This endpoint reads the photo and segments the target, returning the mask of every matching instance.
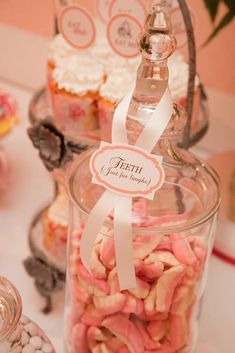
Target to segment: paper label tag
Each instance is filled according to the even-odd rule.
[[[124,14],[124,13],[130,15],[135,18],[141,23],[144,24],[145,20],[147,16],[147,12],[145,7],[141,1],[139,0],[112,0],[109,10],[109,14],[110,18],[117,15],[121,13]]]
[[[103,22],[106,23],[109,21],[110,15],[110,6],[112,2],[112,0],[97,0],[96,4],[97,10],[98,15]]]
[[[127,14],[121,14],[113,17],[108,24],[107,29],[107,37],[110,45],[115,52],[119,55],[126,58],[131,58],[135,57],[139,55],[139,51],[136,43],[137,37],[142,30],[142,26],[139,21],[135,18]]]
[[[91,46],[95,40],[96,32],[95,25],[92,18],[89,13],[85,10],[77,6],[67,6],[60,12],[59,17],[59,28],[60,32],[68,43],[72,46],[79,49],[85,49]]]
[[[122,196],[135,197],[139,196],[149,199],[153,199],[156,191],[162,186],[165,178],[164,170],[161,164],[162,162],[162,157],[150,154],[141,149],[134,146],[121,144],[119,145],[114,145],[101,142],[100,147],[92,156],[90,163],[90,167],[93,178],[92,182],[96,184],[101,185],[107,189]]]

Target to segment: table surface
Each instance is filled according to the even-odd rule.
[[[23,260],[30,254],[28,246],[27,232],[31,221],[36,212],[50,201],[53,193],[53,186],[50,177],[38,157],[38,152],[33,148],[26,132],[28,124],[27,113],[29,101],[32,96],[32,92],[0,80],[0,85],[16,96],[19,103],[19,111],[20,123],[11,134],[1,140],[1,144],[5,147],[10,157],[12,168],[10,179],[10,188],[0,200],[0,274],[12,281],[18,289],[22,297],[24,314],[36,322],[48,335],[57,349],[57,353],[63,353],[63,342],[62,338],[63,328],[63,314],[64,300],[62,292],[55,296],[56,309],[47,316],[40,311],[43,306],[44,302],[35,289],[32,278],[27,275],[22,264]],[[235,268],[212,256],[210,263],[208,282],[204,300],[200,332],[200,339],[197,353],[235,353]],[[197,148],[197,152],[208,151],[217,151],[234,148],[235,124],[232,125],[231,114],[226,104],[228,114],[225,115],[220,103],[224,98],[213,93],[211,97],[212,117],[210,131]],[[233,104],[230,97],[229,102]]]

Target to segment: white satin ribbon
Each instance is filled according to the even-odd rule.
[[[130,289],[136,287],[136,279],[134,267],[134,262],[132,240],[132,197],[122,197],[122,200],[119,202],[114,210],[114,236],[115,250],[116,262],[118,274],[119,282],[119,286],[121,290]]]
[[[112,144],[120,144],[120,143],[124,144],[128,144],[127,132],[126,127],[126,120],[129,107],[133,94],[135,87],[136,86],[133,86],[129,93],[119,104],[116,109],[113,117],[112,128]]]
[[[90,261],[92,251],[96,237],[110,212],[114,209],[114,237],[116,262],[120,288],[122,290],[136,288],[136,281],[134,267],[132,240],[132,198],[118,195],[113,192],[106,190],[93,209],[90,214],[81,240],[81,259],[86,268],[90,273]],[[151,117],[136,142],[136,146],[146,151],[151,152],[155,146],[168,124],[173,112],[173,108],[172,99],[169,90],[167,89]],[[126,120],[130,103],[134,90],[134,86],[129,94],[121,101],[116,110],[113,118],[112,135],[112,144],[128,144],[126,125]]]

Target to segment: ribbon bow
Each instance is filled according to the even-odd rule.
[[[90,263],[91,255],[95,240],[107,216],[114,210],[114,238],[116,262],[120,288],[122,290],[136,288],[136,281],[134,265],[132,238],[132,196],[121,195],[109,190],[106,190],[93,209],[90,214],[83,233],[80,246],[82,263],[90,273]],[[135,146],[149,153],[150,154],[167,126],[173,113],[173,105],[171,95],[168,88],[163,95],[155,110],[136,141]],[[134,87],[129,94],[120,102],[114,114],[112,129],[112,145],[123,144],[128,144],[126,125],[126,120],[130,103],[134,92]]]

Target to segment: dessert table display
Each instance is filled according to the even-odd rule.
[[[32,222],[29,232],[29,240],[32,256],[25,261],[26,268],[30,275],[34,277],[36,286],[40,292],[47,300],[45,311],[51,311],[51,294],[61,289],[64,284],[66,235],[68,221],[66,208],[68,203],[64,189],[64,175],[69,161],[82,152],[97,143],[101,138],[110,142],[111,134],[112,118],[117,101],[121,99],[130,88],[135,79],[136,71],[140,61],[140,57],[125,58],[113,51],[103,33],[103,29],[92,46],[85,51],[79,50],[66,42],[64,33],[56,36],[52,44],[48,62],[47,77],[47,87],[38,91],[32,99],[29,110],[29,115],[32,126],[29,130],[29,135],[34,145],[39,151],[40,157],[49,171],[53,171],[53,177],[56,183],[55,192],[55,200],[45,209],[39,212]],[[180,7],[184,12],[185,21],[189,27],[187,31],[189,42],[189,65],[185,64],[180,54],[176,54],[170,60],[170,85],[177,101],[185,106],[188,114],[188,121],[185,128],[185,132],[178,144],[188,147],[197,142],[207,131],[208,124],[206,104],[206,98],[198,77],[196,75],[194,38],[188,9],[184,1],[179,1]],[[109,29],[112,22],[112,17],[106,25]],[[62,22],[63,17],[59,17],[59,28]],[[66,16],[66,7],[62,12]]]
[[[31,220],[36,212],[45,204],[50,201],[53,191],[53,185],[51,179],[37,156],[37,152],[32,146],[25,132],[29,124],[27,120],[27,109],[33,91],[1,80],[6,90],[16,97],[19,103],[20,124],[3,140],[3,144],[9,155],[12,162],[13,174],[12,186],[5,195],[0,204],[1,212],[0,233],[1,240],[0,255],[0,262],[1,274],[15,284],[21,295],[23,303],[24,314],[39,325],[51,340],[58,353],[63,353],[63,290],[53,297],[54,309],[50,314],[46,315],[41,312],[44,302],[36,290],[32,280],[27,274],[22,266],[22,262],[29,254],[27,239],[27,231]],[[203,301],[200,324],[200,335],[197,353],[234,353],[234,330],[235,324],[233,312],[233,299],[235,295],[235,289],[234,285],[235,277],[234,267],[213,255],[210,260],[208,283]],[[204,159],[217,152],[217,153],[234,148],[234,135],[235,131],[232,112],[233,103],[229,96],[208,89],[211,121],[208,133],[193,150]],[[219,139],[221,143],[217,144]]]

